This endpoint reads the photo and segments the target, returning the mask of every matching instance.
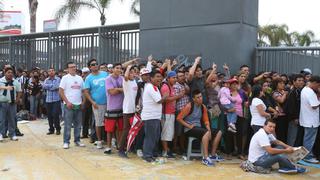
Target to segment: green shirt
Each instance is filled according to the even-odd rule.
[[[11,103],[10,91],[7,91],[7,93],[5,97],[3,94],[5,90],[1,89],[0,92],[0,102],[4,102]],[[13,81],[14,91],[14,98],[15,100],[17,96],[17,92],[22,92],[21,85],[18,81],[14,79]],[[3,76],[0,80],[0,87],[5,87],[5,85],[7,82],[6,78],[4,77]]]

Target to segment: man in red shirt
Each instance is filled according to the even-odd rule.
[[[167,96],[167,98],[163,104],[163,111],[161,123],[162,127],[161,139],[163,148],[163,152],[162,153],[163,157],[174,158],[173,154],[169,150],[168,145],[168,141],[172,141],[174,136],[175,113],[176,109],[176,100],[177,100],[183,97],[185,93],[184,91],[180,92],[180,94],[175,94],[173,84],[174,86],[177,80],[176,72],[174,71],[169,71],[167,75],[167,82],[163,83],[163,84],[160,91],[163,96]]]

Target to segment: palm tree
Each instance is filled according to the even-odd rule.
[[[294,32],[290,33],[287,35],[286,44],[288,46],[310,46],[310,44],[316,42],[316,40],[314,40],[314,36],[315,36],[313,32],[309,30],[310,31],[303,32],[305,33],[299,34],[298,32]]]
[[[36,32],[36,16],[38,4],[38,1],[36,0],[29,0],[29,7],[30,23],[30,32],[32,33]]]
[[[284,41],[286,42],[284,43],[288,46],[296,46],[299,40],[300,36],[300,34],[298,32],[294,31],[295,32],[288,33],[287,36]]]
[[[279,26],[274,24],[272,25],[268,25],[260,27],[259,26],[258,33],[258,41],[261,43],[267,43],[263,40],[266,39],[269,41],[271,47],[272,46],[278,46],[282,45],[287,37],[288,27],[288,26],[284,24]]]
[[[298,45],[301,46],[310,46],[311,42],[312,43],[315,36],[313,32],[309,30],[310,31],[307,31],[301,34],[298,39]]]
[[[101,25],[104,25],[106,21],[105,12],[105,11],[108,7],[111,1],[112,0],[66,0],[66,3],[59,8],[55,15],[56,20],[59,22],[65,16],[67,16],[67,21],[69,22],[75,19],[76,19],[80,9],[83,8],[95,9],[100,13],[100,17]]]
[[[274,25],[259,26],[258,29],[258,45],[260,46],[264,46],[268,45],[273,46],[279,46],[283,45],[290,46],[311,46],[309,45],[316,42],[314,39],[315,36],[313,32],[309,30],[301,34],[295,31],[293,32],[288,32],[288,26],[284,24],[282,25],[278,25],[272,24]]]
[[[131,12],[134,14],[138,16],[140,16],[140,0],[134,0],[131,6]]]

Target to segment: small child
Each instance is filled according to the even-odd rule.
[[[229,80],[224,80],[222,86],[223,84],[223,86],[220,90],[218,95],[220,102],[222,105],[227,111],[228,130],[234,133],[238,132],[237,131],[235,124],[237,120],[237,115],[235,111],[233,112],[228,112],[233,109],[234,109],[234,105],[233,102],[235,101],[233,97],[231,95],[229,87],[230,87],[230,83],[234,81],[238,81],[235,79],[231,79]]]

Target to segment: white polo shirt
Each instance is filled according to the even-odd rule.
[[[319,107],[318,107],[315,109],[312,108],[312,107],[319,106],[320,103],[316,94],[310,87],[307,86],[303,88],[301,94],[301,102],[300,115],[299,122],[301,126],[306,127],[315,127],[315,128],[319,127],[320,124],[319,119]]]

